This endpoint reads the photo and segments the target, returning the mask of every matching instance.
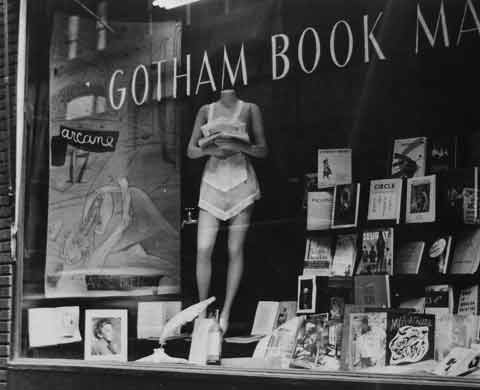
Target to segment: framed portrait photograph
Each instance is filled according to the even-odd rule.
[[[85,315],[85,329],[84,356],[85,360],[102,361],[118,361],[127,362],[127,343],[128,339],[127,334],[127,310],[86,310]]]
[[[316,299],[317,295],[316,280],[316,276],[312,275],[307,276],[303,275],[298,277],[297,305],[297,314],[311,314],[316,312]]]

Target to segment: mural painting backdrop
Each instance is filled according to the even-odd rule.
[[[144,104],[136,104],[127,93],[121,107],[113,108],[108,99],[110,80],[115,71],[121,69],[119,81],[128,89],[134,69],[138,64],[151,64],[153,58],[157,60],[174,57],[179,50],[180,26],[175,23],[148,24],[144,23],[101,23],[73,15],[57,14],[55,20],[50,57],[50,140],[51,144],[47,250],[45,277],[45,295],[51,297],[129,295],[178,293],[180,288],[179,249],[180,191],[177,125],[175,121],[175,104],[167,99],[161,102],[146,98]],[[150,81],[138,76],[138,96],[143,96],[142,85]]]

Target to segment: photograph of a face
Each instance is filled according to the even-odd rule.
[[[297,313],[304,314],[315,313],[316,309],[316,280],[315,276],[299,276],[298,281],[297,304]]]
[[[85,316],[85,360],[108,361],[127,361],[127,310],[87,310]]]

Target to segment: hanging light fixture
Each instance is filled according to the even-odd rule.
[[[170,9],[178,7],[183,6],[200,1],[201,0],[154,0],[152,4],[155,6],[169,10]]]

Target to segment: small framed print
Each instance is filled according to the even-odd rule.
[[[127,331],[127,310],[86,310],[85,315],[85,332],[84,355],[85,360],[100,361],[127,361],[127,344],[128,338]]]
[[[409,223],[417,223],[434,222],[436,217],[436,175],[429,175],[431,176],[409,178],[407,181],[406,222]]]
[[[316,312],[317,291],[316,280],[316,275],[306,276],[302,275],[298,277],[297,305],[297,314],[312,314]]]
[[[360,193],[360,184],[344,184],[335,186],[334,193],[334,199],[332,211],[332,228],[355,227],[357,226],[358,214],[358,209]]]

